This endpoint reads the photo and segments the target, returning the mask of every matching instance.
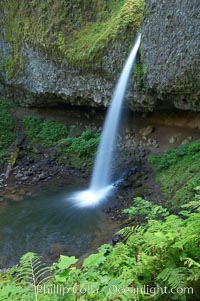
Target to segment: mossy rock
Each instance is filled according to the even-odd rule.
[[[188,143],[180,146],[176,149],[172,149],[164,153],[159,156],[149,158],[149,161],[153,163],[157,170],[157,174],[156,178],[160,183],[163,194],[166,199],[168,205],[171,209],[175,209],[180,208],[181,205],[186,203],[195,195],[194,188],[200,184],[200,141],[197,141]]]
[[[41,1],[37,0],[27,1],[21,0],[20,2],[3,0],[0,4],[1,14],[1,25],[5,30],[4,40],[11,45],[10,57],[3,58],[3,67],[8,73],[9,78],[17,76],[19,70],[23,68],[24,64],[22,57],[23,50],[29,45],[39,50],[56,61],[59,59],[64,59],[72,66],[81,69],[91,69],[102,66],[102,58],[105,54],[108,48],[115,48],[117,41],[131,45],[135,34],[140,27],[144,8],[144,0],[115,0],[105,1],[101,0],[97,1],[93,0],[89,1],[66,1],[62,0],[56,1]]]

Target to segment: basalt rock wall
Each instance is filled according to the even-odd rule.
[[[2,98],[10,98],[24,106],[50,106],[62,103],[70,103],[74,105],[99,106],[108,106],[111,98],[116,81],[125,60],[131,48],[136,32],[142,30],[142,43],[134,73],[135,81],[131,80],[127,97],[128,104],[132,110],[150,111],[175,107],[182,110],[200,111],[199,91],[200,86],[199,63],[200,53],[199,40],[200,32],[198,18],[200,7],[199,0],[184,0],[166,1],[146,0],[145,6],[143,0],[132,0],[120,1],[114,0],[106,1],[72,1],[68,3],[62,0],[45,2],[36,0],[27,2],[23,0],[17,3],[13,0],[7,1],[2,0],[0,5],[1,11],[0,52],[0,92]]]
[[[143,63],[145,67],[145,75],[148,94],[153,96],[157,101],[157,105],[165,107],[172,103],[178,109],[200,111],[200,74],[199,70],[200,66],[200,27],[199,23],[200,3],[198,0],[178,0],[170,1],[162,0],[158,1],[154,0],[146,0],[145,18],[143,23],[142,32],[142,41]]]

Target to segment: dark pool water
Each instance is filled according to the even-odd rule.
[[[35,196],[24,197],[23,201],[17,202],[0,202],[0,268],[16,264],[21,256],[27,252],[32,251],[44,256],[47,262],[55,259],[60,253],[68,255],[74,255],[79,257],[97,247],[101,244],[109,240],[116,229],[116,225],[111,220],[103,211],[102,206],[94,208],[77,208],[68,198],[71,192],[75,191],[75,187],[70,184],[58,189],[51,187],[37,191]]]

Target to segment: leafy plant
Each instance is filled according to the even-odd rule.
[[[194,156],[199,158],[200,156],[200,141],[197,141],[193,142],[181,145],[181,146],[176,149],[171,149],[167,151],[160,155],[156,156],[149,156],[149,162],[154,164],[158,170],[166,169],[170,167],[172,165],[177,163],[177,161],[186,156],[194,159],[193,155]]]
[[[80,136],[76,137],[70,137],[63,139],[59,140],[59,145],[64,154],[74,154],[79,158],[89,158],[94,157],[94,156],[96,152],[99,141],[100,133],[94,130],[88,129],[87,130],[83,132]]]
[[[28,285],[32,284],[34,289],[35,297],[35,301],[39,300],[38,299],[38,292],[37,287],[42,284],[47,282],[50,279],[52,279],[52,275],[51,275],[49,267],[48,267],[42,262],[41,257],[34,253],[30,252],[24,255],[23,255],[20,261],[20,265],[18,269],[17,270],[17,274],[16,279],[23,285]]]
[[[28,139],[30,143],[37,143],[43,146],[54,146],[61,139],[67,136],[67,130],[65,125],[54,120],[50,120],[37,117],[29,116],[27,116],[23,118],[23,123],[25,130],[25,134]]]
[[[172,267],[165,268],[157,277],[157,281],[158,279],[162,284],[163,282],[163,288],[166,284],[174,289],[182,288],[186,286],[187,278],[187,268],[185,267],[177,267],[177,268],[172,266]]]
[[[0,100],[0,148],[1,154],[5,154],[5,150],[15,141],[16,137],[16,125],[14,119],[12,115],[12,104],[8,102]]]
[[[117,244],[113,247],[108,244],[103,245],[98,249],[98,253],[90,255],[84,260],[80,269],[73,265],[78,262],[75,257],[61,256],[58,262],[54,264],[50,269],[55,277],[51,279],[47,279],[49,285],[58,284],[67,285],[68,288],[72,287],[76,287],[76,291],[71,291],[65,296],[50,296],[40,295],[41,300],[67,300],[71,301],[80,300],[94,301],[127,300],[154,300],[158,301],[175,300],[197,300],[199,292],[198,284],[200,279],[200,251],[199,246],[200,212],[198,211],[189,214],[187,219],[182,219],[176,215],[168,215],[165,220],[148,220],[145,225],[124,228],[118,232],[124,237],[123,241]],[[9,300],[7,296],[14,296],[15,300],[31,300],[33,293],[24,286],[27,283],[33,283],[32,275],[33,271],[30,258],[37,258],[33,266],[37,262],[40,267],[40,259],[33,253],[29,253],[22,258],[20,267],[16,267],[14,277],[13,272],[8,277],[8,272],[1,277],[1,287],[0,296],[4,296],[4,300]],[[144,291],[144,286],[152,288],[151,292]],[[167,287],[167,292],[156,289],[157,287],[162,288]],[[18,281],[16,289],[13,284],[18,278],[23,281]],[[43,271],[35,284],[43,278]],[[84,290],[84,294],[80,293]],[[44,268],[44,275],[46,271]],[[190,290],[183,290],[187,288]]]
[[[140,197],[136,197],[133,201],[133,206],[123,210],[123,213],[129,214],[130,218],[129,220],[138,219],[136,220],[146,221],[150,219],[162,219],[169,215],[167,208],[163,208],[163,207],[159,205],[155,205],[149,201],[145,200],[144,199]]]
[[[55,278],[57,282],[61,283],[65,283],[66,281],[66,279],[69,274],[69,268],[70,266],[75,264],[78,260],[73,256],[69,257],[70,256],[65,256],[61,255],[59,260],[58,263],[54,264],[52,269],[56,271]]]
[[[164,196],[167,201],[167,205],[176,210],[180,208],[180,206],[190,201],[194,194],[194,189],[200,182],[200,141],[191,142],[182,145],[176,149],[170,150],[158,156],[150,157],[149,162],[153,163],[157,171],[156,179],[160,182],[162,191]]]

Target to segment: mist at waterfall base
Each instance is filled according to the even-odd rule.
[[[77,192],[70,196],[69,199],[73,201],[80,207],[92,206],[96,206],[100,201],[105,200],[108,196],[112,194],[115,187],[114,183],[112,181],[112,161],[114,154],[116,146],[116,142],[119,128],[123,102],[131,73],[132,69],[134,65],[137,54],[140,44],[141,38],[141,34],[138,34],[135,41],[134,45],[123,68],[120,76],[114,91],[110,106],[107,113],[101,137],[93,170],[90,186],[88,190]]]
[[[103,211],[101,206],[80,208],[75,206],[70,202],[66,202],[66,194],[70,195],[75,189],[80,189],[86,184],[84,180],[68,175],[64,180],[55,180],[49,185],[41,185],[41,187],[31,189],[28,194],[20,201],[13,201],[10,197],[9,192],[5,192],[5,200],[0,202],[0,273],[2,268],[13,266],[18,263],[21,256],[28,252],[34,252],[44,256],[44,260],[49,263],[53,262],[59,258],[60,254],[71,256],[75,256],[78,258],[96,250],[102,244],[110,240],[118,228],[118,223],[113,223],[109,216]]]

